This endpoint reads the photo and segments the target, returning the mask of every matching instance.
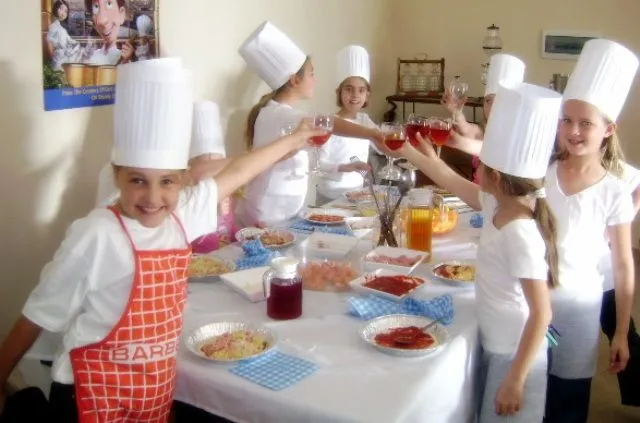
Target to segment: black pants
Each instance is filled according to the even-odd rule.
[[[51,414],[48,401],[43,392],[38,388],[34,387],[30,387],[14,393],[6,398],[4,409],[0,418],[0,423],[49,422]]]
[[[630,356],[626,369],[617,375],[622,405],[640,407],[640,337],[637,332],[632,318],[629,326],[628,341]],[[600,322],[602,330],[611,342],[614,335],[616,327],[616,314],[615,291],[610,289],[603,294],[603,298]]]
[[[549,374],[548,380],[547,398],[544,423],[586,423],[588,418],[588,413],[592,378],[584,379],[563,379]]]

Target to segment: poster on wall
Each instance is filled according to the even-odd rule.
[[[44,106],[46,111],[107,105],[114,103],[117,67],[121,64],[153,58],[159,55],[158,30],[158,0],[41,0]]]

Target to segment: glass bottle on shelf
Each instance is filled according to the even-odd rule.
[[[415,91],[414,83],[415,77],[413,74],[412,64],[403,64],[403,71],[400,86],[403,93],[410,93]]]
[[[441,71],[439,63],[433,63],[431,73],[429,77],[429,94],[434,95],[439,93],[441,89],[441,78],[440,71]]]
[[[426,65],[425,63],[418,63],[417,66],[417,71],[415,79],[415,83],[414,90],[422,94],[426,94],[428,90],[428,75]]]

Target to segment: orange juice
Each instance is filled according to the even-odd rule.
[[[412,206],[409,210],[408,214],[407,233],[407,244],[408,248],[421,251],[428,252],[430,258],[432,249],[433,215],[433,208],[430,206]]]

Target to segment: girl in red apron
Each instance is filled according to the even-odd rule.
[[[9,375],[43,329],[64,334],[63,343],[53,363],[50,400],[54,413],[51,421],[92,423],[97,422],[167,422],[171,408],[175,383],[177,348],[182,328],[182,315],[186,297],[187,269],[191,253],[190,242],[215,228],[217,200],[228,196],[240,186],[286,155],[304,146],[310,136],[323,135],[322,131],[308,130],[303,126],[291,135],[235,160],[213,178],[205,178],[185,191],[192,113],[191,87],[180,60],[167,58],[119,66],[114,119],[115,128],[112,160],[119,197],[111,208],[98,208],[72,224],[53,259],[43,270],[39,284],[30,295],[19,318],[0,348],[0,387],[4,386]],[[4,400],[4,392],[0,391],[0,407]]]

